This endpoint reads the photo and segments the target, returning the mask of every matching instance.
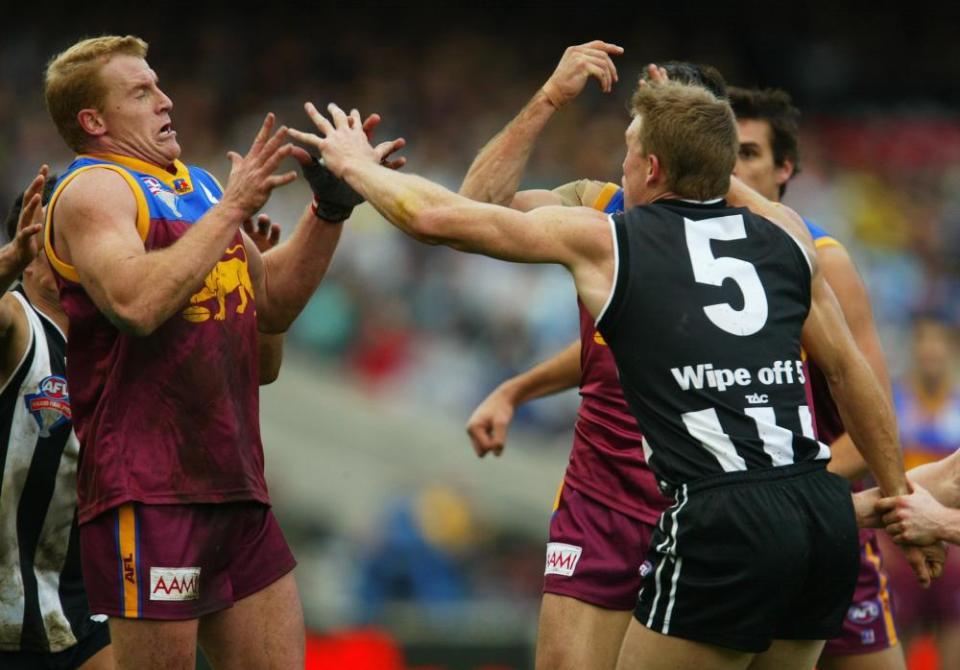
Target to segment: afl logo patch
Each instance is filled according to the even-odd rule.
[[[878,619],[881,612],[881,608],[877,602],[872,600],[855,603],[849,607],[847,618],[852,623],[862,625],[871,623]]]
[[[49,437],[52,431],[69,422],[72,417],[66,379],[58,375],[52,375],[43,379],[38,386],[38,392],[33,394],[26,394],[24,398],[27,410],[36,420],[40,430],[40,437]]]

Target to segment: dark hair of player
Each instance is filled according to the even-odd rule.
[[[781,168],[788,159],[793,165],[792,178],[801,172],[798,138],[800,113],[798,108],[794,106],[790,95],[782,89],[748,89],[731,86],[728,91],[729,101],[737,118],[766,121],[770,128],[770,142],[775,165]],[[786,191],[786,182],[779,187],[781,199]]]
[[[670,80],[683,84],[699,86],[708,90],[718,98],[723,99],[727,98],[727,86],[724,78],[720,72],[712,66],[683,61],[670,61],[656,64],[665,69]],[[649,80],[649,76],[645,68],[641,79]]]

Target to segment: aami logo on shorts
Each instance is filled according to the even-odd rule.
[[[650,560],[645,560],[639,568],[638,572],[640,577],[643,578],[647,576],[653,570],[653,566]]]
[[[178,601],[195,600],[199,598],[199,585],[200,567],[179,568],[151,567],[150,572],[150,600]]]
[[[852,604],[848,611],[847,617],[849,621],[855,624],[868,624],[873,622],[880,616],[881,610],[879,605],[876,601],[870,600]]]
[[[581,555],[582,547],[561,543],[548,543],[546,558],[545,575],[554,574],[566,576],[572,576]]]

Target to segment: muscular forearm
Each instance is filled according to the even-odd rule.
[[[327,271],[341,236],[343,225],[327,223],[316,218],[307,207],[294,232],[288,239],[263,255],[264,271],[264,296],[257,296],[258,321],[260,330],[265,333],[280,333],[285,332],[307,303]]]
[[[831,446],[831,460],[828,466],[830,471],[852,481],[856,481],[867,475],[869,471],[865,461],[857,449],[848,433],[844,433],[841,437],[834,441]]]
[[[498,390],[506,395],[515,406],[542,397],[550,395],[578,386],[581,378],[580,359],[581,344],[577,341],[553,357],[537,365],[533,368],[504,382]]]
[[[517,190],[523,173],[538,136],[556,110],[541,89],[536,94],[513,120],[483,148],[472,163],[459,190],[460,194],[474,200],[509,206]]]
[[[12,244],[8,244],[0,248],[0,296],[4,293],[17,281],[24,269],[25,265],[23,256],[15,251]]]
[[[952,508],[960,508],[960,450],[941,460],[916,467],[907,472],[908,478],[928,490],[933,497],[943,505]]]
[[[899,495],[907,493],[908,489],[897,434],[895,415],[876,378],[858,350],[854,347],[836,375],[827,375],[831,393],[836,400],[844,423],[853,442],[858,448],[885,495]]]
[[[485,207],[416,175],[400,173],[368,161],[356,161],[346,166],[342,177],[390,222],[407,234],[421,241],[436,244],[456,237],[455,232],[448,230],[444,232],[429,224],[426,215],[430,210],[461,205],[472,205],[476,207]]]
[[[203,284],[203,280],[220,260],[236,233],[242,215],[228,207],[219,205],[212,209],[171,246],[141,254],[119,258],[91,257],[88,265],[78,263],[77,268],[82,284],[89,288],[98,306],[111,321],[121,329],[142,336],[148,335],[179,311]],[[105,271],[100,263],[108,263],[109,270]]]

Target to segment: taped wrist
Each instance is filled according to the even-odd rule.
[[[363,202],[363,198],[343,180],[338,178],[328,169],[320,158],[312,157],[312,163],[302,167],[302,171],[314,194],[314,200],[310,210],[319,218],[332,223],[340,223],[349,217],[354,207]]]

